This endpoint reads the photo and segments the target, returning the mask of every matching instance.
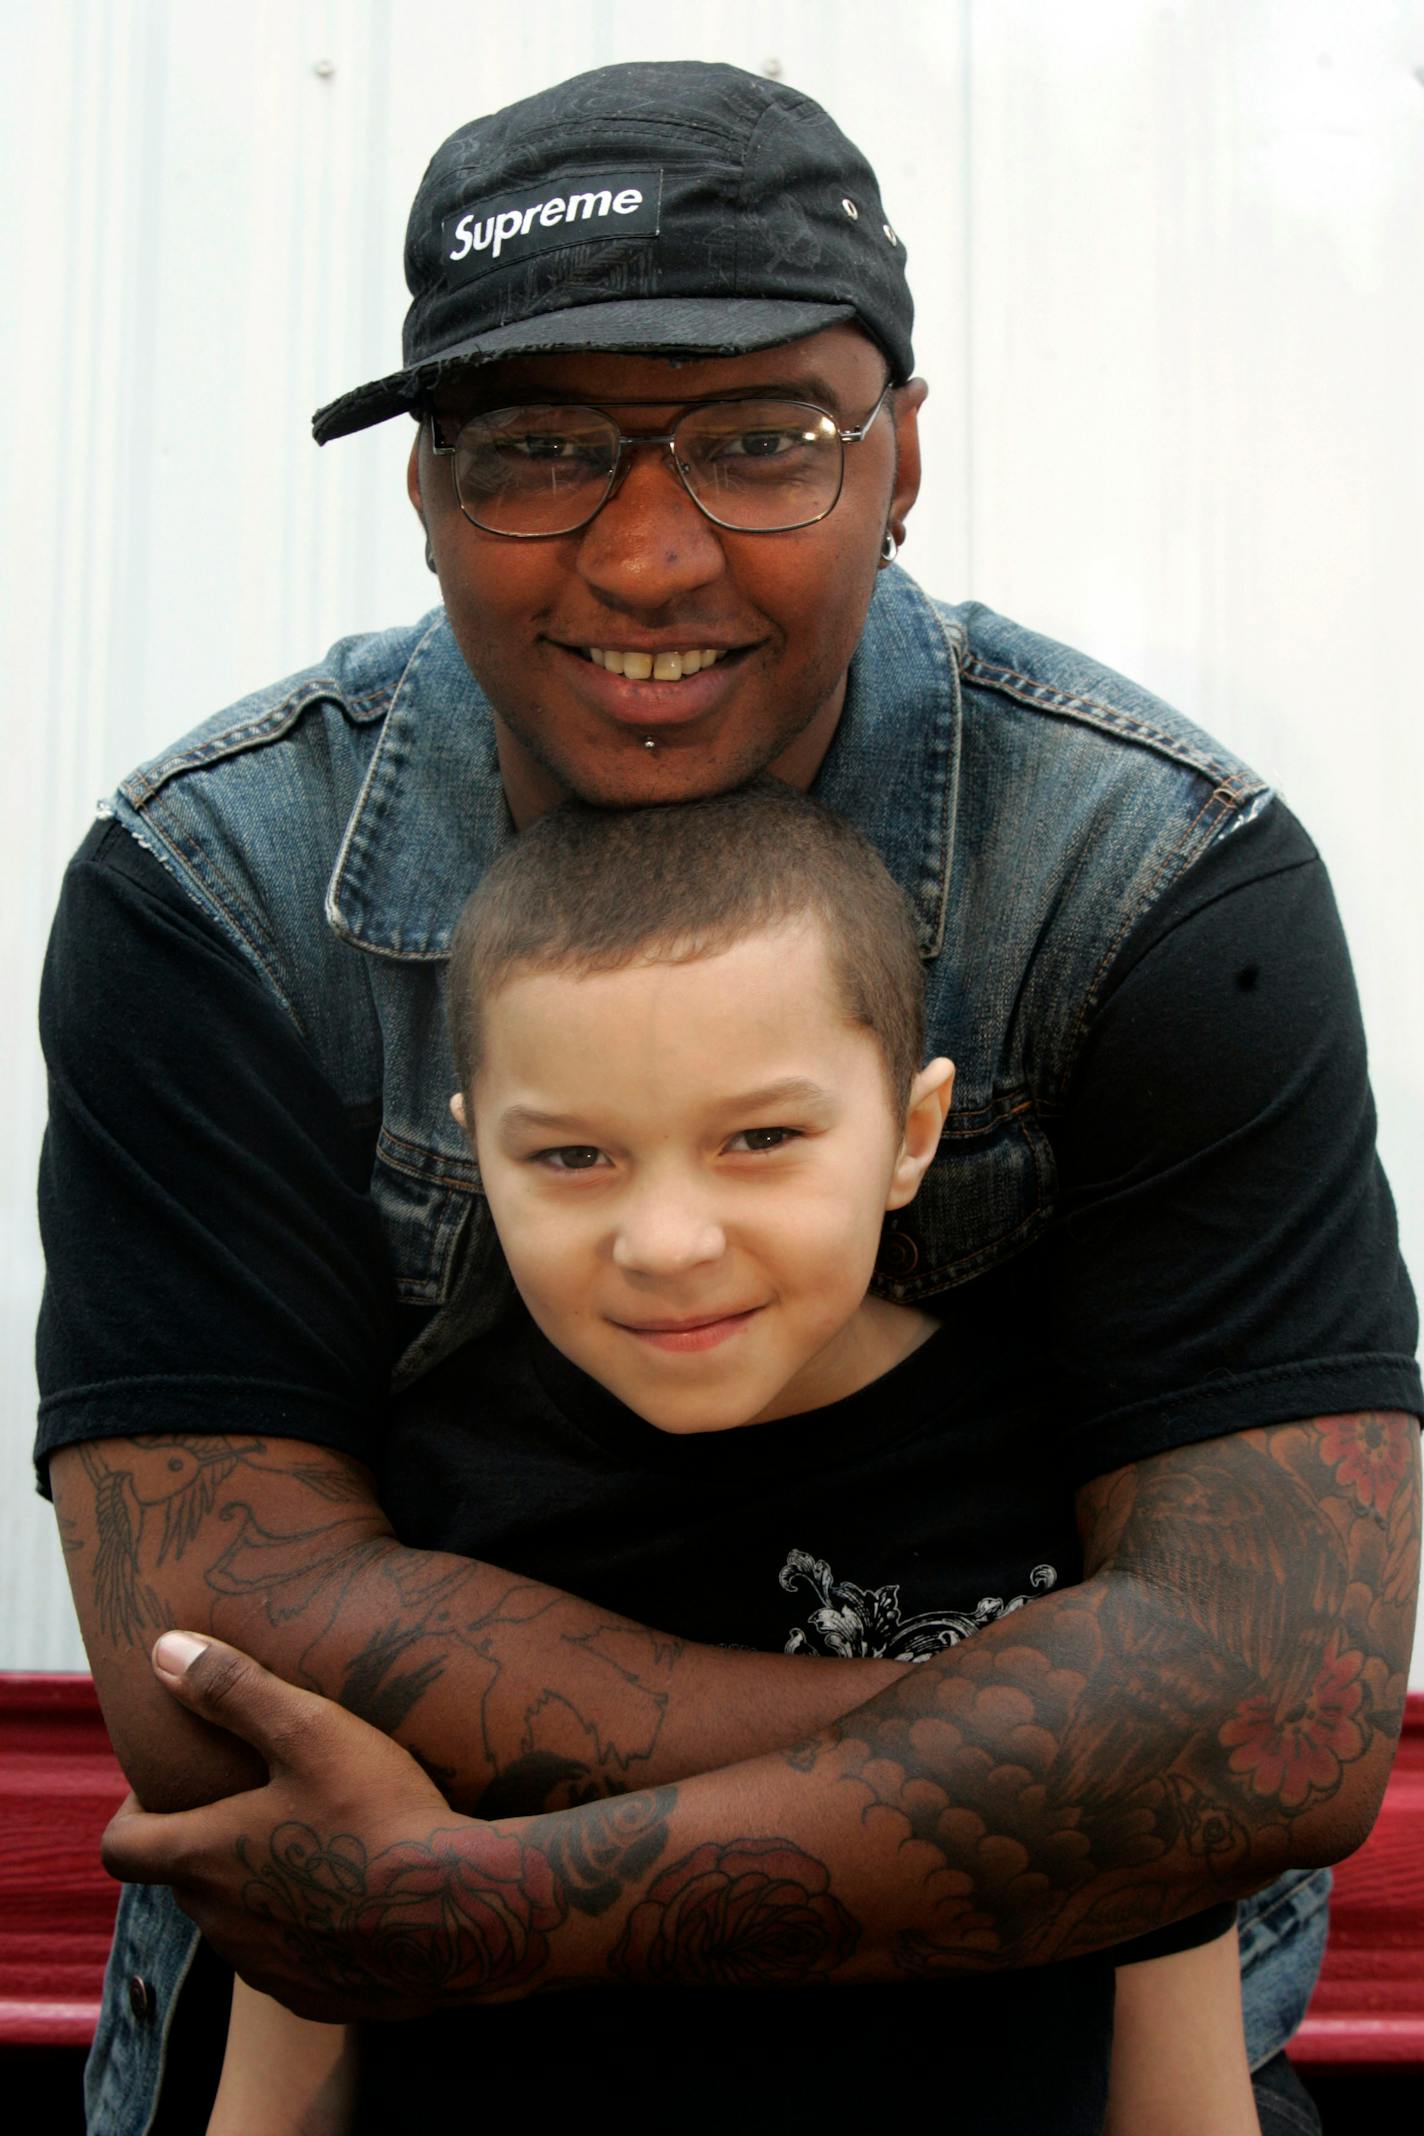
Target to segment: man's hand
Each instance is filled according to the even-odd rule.
[[[105,1867],[123,1882],[166,1882],[211,1943],[244,1979],[306,2017],[324,2020],[413,2016],[434,2005],[418,1989],[434,1985],[425,1901],[432,1885],[425,1860],[495,1829],[453,1817],[439,1791],[410,1756],[375,1728],[319,1696],[290,1686],[232,1648],[177,1631],[160,1637],[152,1653],[155,1676],[185,1706],[254,1747],[269,1768],[266,1784],[200,1808],[171,1814],[147,1814],[131,1795],[111,1822],[101,1846]],[[441,1987],[455,1985],[462,1971],[458,1926],[452,1924]]]

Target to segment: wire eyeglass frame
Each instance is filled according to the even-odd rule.
[[[687,417],[709,408],[735,408],[742,404],[737,398],[713,397],[684,403],[669,432],[625,434],[608,409],[665,406],[666,400],[646,399],[617,400],[605,407],[592,404],[531,401],[479,412],[486,418],[515,412],[593,414],[608,422],[616,437],[616,449],[602,495],[582,517],[563,527],[525,531],[490,526],[474,516],[460,493],[457,467],[458,441],[448,442],[441,432],[442,415],[431,405],[425,411],[433,454],[450,461],[452,490],[457,507],[469,524],[498,538],[521,541],[555,539],[583,530],[603,509],[622,482],[632,449],[665,447],[681,487],[705,518],[726,531],[755,534],[795,531],[821,522],[833,511],[844,489],[845,446],[862,442],[873,427],[895,386],[888,375],[874,406],[859,426],[839,427],[832,412],[812,402],[804,402],[768,392],[763,401],[812,414],[832,425],[831,435],[840,448],[835,488],[827,503],[815,513],[774,526],[740,526],[719,516],[697,493],[688,479],[688,463],[678,459],[676,437]],[[757,397],[748,394],[747,402],[754,405]]]

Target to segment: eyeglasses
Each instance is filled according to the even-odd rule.
[[[814,524],[832,512],[843,488],[845,447],[862,441],[875,423],[892,388],[888,379],[872,411],[857,428],[839,428],[833,416],[816,405],[772,397],[689,403],[666,434],[625,433],[602,408],[532,403],[480,412],[461,421],[452,439],[441,426],[456,420],[429,410],[432,450],[450,460],[455,497],[465,518],[479,529],[516,539],[536,539],[575,532],[590,522],[618,487],[633,449],[665,447],[682,487],[709,520],[732,531],[781,532]],[[657,406],[657,401],[615,402],[616,407]]]

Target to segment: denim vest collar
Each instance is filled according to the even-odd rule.
[[[339,937],[373,954],[416,962],[445,960],[464,898],[515,834],[500,782],[492,710],[462,658],[442,609],[428,623],[401,676],[362,787],[345,829],[325,901],[328,922]]]
[[[818,798],[856,824],[874,844],[911,904],[922,958],[933,959],[943,946],[954,851],[962,724],[956,627],[897,566],[880,573],[863,636],[850,668],[843,714],[813,789]]]

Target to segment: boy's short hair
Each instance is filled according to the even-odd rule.
[[[823,804],[774,780],[762,779],[742,789],[688,802],[612,812],[572,801],[535,821],[488,871],[463,910],[451,944],[447,1012],[460,1089],[469,1093],[482,1058],[483,1006],[504,981],[532,972],[554,971],[585,975],[648,961],[680,963],[719,953],[753,933],[810,917],[824,927],[834,982],[849,1021],[874,1035],[884,1058],[893,1106],[903,1108],[923,1057],[924,982],[908,904],[868,839]]]

